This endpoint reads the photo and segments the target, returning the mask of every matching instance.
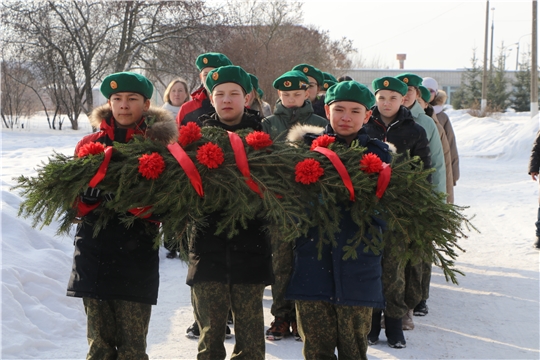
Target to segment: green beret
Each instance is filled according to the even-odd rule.
[[[431,96],[430,90],[426,87],[422,85],[419,86],[419,87],[421,94],[421,98],[427,103],[429,103]]]
[[[206,87],[211,91],[218,85],[231,82],[239,85],[242,87],[246,94],[250,93],[253,89],[251,79],[247,72],[239,66],[232,65],[228,65],[215,68],[209,72],[206,78]]]
[[[365,86],[355,81],[343,81],[335,84],[328,89],[325,96],[325,104],[329,105],[335,102],[344,101],[352,101],[364,105],[369,110],[375,103],[375,97],[371,91]]]
[[[251,82],[253,89],[255,89],[257,91],[259,89],[258,78],[254,75],[250,73],[247,74],[251,77]]]
[[[300,64],[295,66],[292,70],[297,70],[303,72],[305,75],[313,77],[317,82],[318,86],[322,87],[324,83],[324,77],[322,71],[321,71],[315,67],[308,64]]]
[[[206,53],[199,55],[196,61],[196,65],[200,72],[207,67],[211,67],[215,68],[223,66],[232,65],[232,63],[228,57],[223,54],[214,52],[209,52],[211,53]]]
[[[406,73],[396,76],[396,78],[402,81],[409,86],[420,87],[418,86],[422,85],[423,79],[419,76],[415,74],[409,73]]]
[[[285,73],[276,79],[273,83],[273,88],[283,91],[307,90],[309,86],[309,80],[305,74],[297,70],[292,70]]]
[[[323,88],[325,90],[326,90],[333,85],[337,83],[338,83],[338,81],[332,74],[325,72],[323,72],[324,83]]]
[[[108,75],[103,81],[100,88],[101,93],[108,99],[109,99],[111,95],[121,92],[131,92],[143,95],[147,99],[151,99],[153,92],[153,84],[143,75],[131,72],[121,72]]]
[[[407,94],[408,88],[406,84],[400,80],[396,78],[387,76],[387,77],[378,78],[373,80],[372,85],[373,91],[374,89],[375,94],[380,90],[389,90],[394,91],[399,93],[403,96]]]
[[[264,91],[262,89],[258,88],[257,91],[258,94],[260,99],[262,99],[264,95]]]

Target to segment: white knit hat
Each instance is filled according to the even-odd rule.
[[[438,84],[436,80],[430,77],[424,77],[423,80],[422,85],[427,88],[430,89],[437,91],[438,91]]]

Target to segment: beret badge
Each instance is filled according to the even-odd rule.
[[[214,72],[212,75],[212,79],[215,81],[217,81],[219,77],[219,76],[218,72]]]
[[[403,82],[407,84],[408,84],[409,80],[406,76],[404,79],[403,77]]]
[[[117,85],[116,81],[111,81],[110,84],[110,86],[113,90],[117,88],[118,87],[118,83]]]
[[[208,64],[208,60],[205,56],[205,58],[202,59],[204,60],[202,60],[204,64]]]
[[[386,80],[383,82],[383,86],[386,87],[390,86],[389,85],[389,81],[387,80]]]
[[[327,89],[329,87],[328,83],[325,83],[323,87],[325,88],[323,89]]]
[[[289,81],[285,81],[284,84],[285,88],[286,86],[287,88],[292,86],[292,83]]]
[[[304,67],[303,70],[304,73],[308,73],[309,71],[308,67]]]

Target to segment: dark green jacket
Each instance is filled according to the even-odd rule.
[[[263,131],[270,134],[271,138],[275,140],[285,141],[288,130],[293,126],[297,124],[303,124],[319,126],[324,128],[329,123],[326,119],[314,114],[310,100],[306,100],[301,108],[287,108],[278,100],[275,107],[274,114],[262,120]]]

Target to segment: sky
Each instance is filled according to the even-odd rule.
[[[353,45],[368,64],[379,64],[382,68],[399,69],[399,63],[396,59],[397,54],[406,54],[405,69],[442,69],[449,70],[470,67],[473,49],[476,49],[476,56],[483,62],[485,33],[486,1],[416,1],[386,0],[370,1],[361,0],[349,1],[335,0],[329,1],[305,0],[303,8],[304,24],[313,25],[322,30],[328,30],[332,39],[339,39],[344,36],[353,41]],[[507,69],[514,70],[516,63],[517,43],[519,43],[520,62],[523,52],[529,51],[532,38],[532,1],[493,1],[489,2],[489,16],[488,47],[491,43],[491,31],[492,19],[494,26],[494,59],[500,54],[502,43],[507,49]]]
[[[538,205],[538,186],[527,173],[528,156],[538,128],[538,116],[531,120],[530,113],[495,114],[485,118],[476,118],[461,110],[448,113],[453,125],[460,157],[460,177],[455,188],[455,203],[466,207],[465,212],[480,232],[469,231],[458,243],[467,251],[459,254],[456,265],[466,276],[458,276],[459,285],[447,284],[440,269],[434,267],[428,304],[430,313],[424,317],[414,317],[415,330],[405,332],[407,347],[403,349],[388,348],[383,330],[380,343],[367,349],[369,360],[399,359],[539,359],[539,251],[533,248],[534,226]],[[11,189],[19,175],[34,176],[36,170],[54,151],[70,155],[77,141],[92,130],[88,122],[81,118],[80,131],[72,131],[68,125],[61,131],[49,130],[43,115],[25,121],[24,129],[1,129],[1,220],[2,283],[1,340],[0,359],[84,359],[88,348],[86,337],[86,318],[81,299],[65,296],[72,264],[73,236],[54,236],[58,222],[40,230],[31,227],[31,219],[16,217],[22,198],[16,190]],[[178,259],[167,259],[165,249],[160,248],[160,282],[158,304],[152,308],[147,351],[151,359],[196,359],[197,342],[184,336],[186,328],[194,321],[189,288],[185,283],[188,267]],[[277,342],[266,341],[266,360],[302,359],[302,343],[289,337]],[[270,324],[271,290],[266,287],[263,302],[266,329]],[[224,342],[229,359],[235,341],[234,336]]]

